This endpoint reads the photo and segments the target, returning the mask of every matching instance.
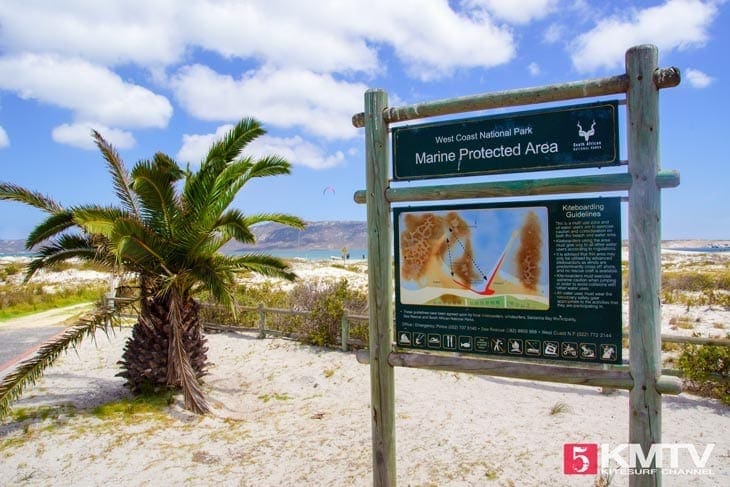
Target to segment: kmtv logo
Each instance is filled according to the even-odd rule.
[[[569,444],[564,444],[563,451],[563,470],[565,474],[589,474],[594,475],[598,473],[598,444],[582,444],[573,443]]]
[[[701,475],[713,474],[711,470],[705,467],[716,444],[711,443],[707,444],[701,454],[693,444],[671,443],[659,443],[651,445],[648,452],[644,452],[640,444],[625,443],[613,446],[609,444],[602,444],[592,443],[570,443],[563,446],[563,472],[570,475],[576,474],[593,475],[600,473],[639,474],[652,474],[659,471],[665,474],[671,474],[680,475],[684,474]]]

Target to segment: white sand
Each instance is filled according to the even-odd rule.
[[[168,414],[121,419],[96,417],[90,412],[95,406],[127,396],[117,365],[128,328],[109,338],[102,334],[64,356],[15,407],[51,406],[57,412],[47,419],[5,420],[0,425],[0,485],[195,485],[246,485],[257,486],[302,485],[372,485],[369,367],[357,363],[353,354],[320,349],[281,339],[256,339],[253,334],[222,333],[209,335],[211,368],[203,386],[213,406],[213,414],[200,418],[183,410],[178,395]],[[595,476],[567,476],[562,473],[563,443],[575,442],[619,444],[628,441],[628,394],[624,390],[605,395],[595,388],[398,368],[396,372],[397,452],[399,485],[480,486],[594,485]],[[719,402],[686,394],[663,397],[663,442],[693,443],[701,454],[708,443],[716,444],[707,466],[712,475],[664,475],[664,486],[730,486],[730,410]],[[696,330],[707,336],[724,333],[730,311],[695,306],[688,312],[698,320]],[[338,278],[345,270],[302,263],[296,270],[305,278]],[[684,306],[663,306],[663,332],[691,334],[692,330],[670,330],[671,317],[688,313]],[[616,475],[610,486],[628,485],[628,477]],[[350,273],[345,276],[358,286],[364,274]],[[567,409],[551,415],[551,409],[563,403]],[[691,468],[689,457],[681,456],[683,468]]]
[[[351,353],[324,350],[281,339],[255,339],[253,335],[226,333],[209,335],[211,371],[204,386],[215,411],[208,417],[196,417],[182,410],[178,396],[167,417],[101,420],[90,414],[90,408],[127,395],[115,365],[129,330],[123,330],[109,340],[101,333],[97,338],[98,348],[88,339],[78,350],[63,357],[16,407],[75,405],[74,414],[41,420],[3,423],[0,427],[0,477],[6,485],[371,485],[369,367],[357,363]],[[565,476],[562,472],[562,449],[565,442],[620,443],[628,438],[628,397],[625,391],[604,395],[594,388],[398,368],[396,374],[398,478],[401,485],[592,485],[593,477]],[[716,444],[708,465],[714,474],[703,476],[665,476],[665,485],[729,485],[730,479],[730,410],[713,401],[686,394],[664,398],[663,441],[695,444],[703,449],[707,442]],[[567,404],[567,411],[551,415],[551,408],[560,403]],[[611,485],[627,485],[627,478],[616,476]]]

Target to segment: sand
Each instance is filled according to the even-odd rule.
[[[102,334],[61,359],[16,407],[50,406],[57,412],[46,419],[4,422],[0,428],[1,479],[8,485],[235,485],[267,486],[292,485],[371,485],[369,367],[356,363],[353,353],[326,350],[283,339],[258,339],[250,333],[224,333],[209,335],[211,370],[204,387],[213,407],[213,414],[201,418],[183,410],[178,396],[167,414],[100,419],[91,413],[95,406],[128,396],[114,366],[129,330],[125,329],[108,339]],[[594,388],[398,368],[396,372],[398,478],[400,485],[592,485],[594,476],[566,476],[561,472],[564,442],[621,443],[628,438],[628,395],[624,390],[606,395]],[[712,475],[665,476],[665,485],[727,485],[730,480],[730,413],[717,402],[686,394],[663,398],[663,441],[694,444],[703,451],[707,442],[716,444],[707,466]],[[617,474],[610,485],[627,485],[627,479]]]
[[[108,337],[102,333],[61,358],[15,406],[32,410],[44,405],[51,409],[48,418],[4,419],[0,425],[0,485],[219,485],[223,486],[336,485],[372,485],[369,366],[357,364],[354,354],[314,347],[283,339],[257,339],[254,333],[228,332],[208,335],[210,368],[203,387],[213,407],[212,415],[194,416],[182,408],[179,395],[168,410],[155,414],[98,418],[93,412],[95,407],[128,396],[116,364],[129,331],[127,327]],[[396,370],[397,477],[400,485],[479,486],[593,485],[596,476],[563,475],[563,444],[576,442],[618,445],[628,440],[628,392],[619,390],[606,395],[596,388],[400,368]],[[715,444],[705,468],[712,473],[700,475],[663,475],[664,486],[730,486],[730,409],[717,401],[686,394],[663,397],[663,442],[693,444],[701,455],[708,444]],[[728,310],[674,305],[663,307],[663,328],[666,333],[717,335],[728,321]],[[320,264],[302,263],[296,272],[320,279],[345,277],[357,284],[360,273]],[[671,317],[690,313],[698,320],[694,330],[671,330]],[[612,479],[611,486],[628,485],[628,477],[617,473]],[[688,455],[682,452],[681,467],[692,468]]]

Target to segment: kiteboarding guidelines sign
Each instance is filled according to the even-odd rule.
[[[408,208],[394,208],[396,280],[396,344],[403,348],[601,363],[622,363],[620,197]]]
[[[399,127],[392,129],[393,176],[397,180],[449,177],[468,175],[619,165],[618,105],[616,101],[602,102],[512,113],[494,116],[455,120]]]

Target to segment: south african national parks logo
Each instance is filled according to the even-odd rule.
[[[582,122],[580,121],[576,122],[577,130],[577,138],[580,140],[573,142],[572,146],[573,152],[584,151],[593,151],[602,149],[602,142],[597,133],[597,123],[595,119],[591,122],[590,127],[586,131],[583,126],[588,127],[587,121]]]
[[[579,136],[584,138],[586,143],[587,142],[588,142],[591,136],[595,135],[595,127],[596,123],[594,119],[589,130],[587,131],[583,130],[583,127],[582,127],[580,122],[577,123],[578,130],[578,134]]]

